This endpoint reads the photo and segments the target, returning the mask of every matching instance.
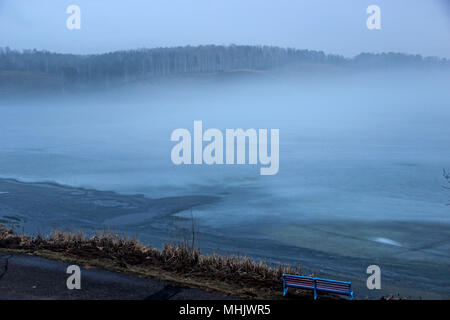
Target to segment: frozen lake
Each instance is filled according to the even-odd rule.
[[[444,189],[443,168],[450,168],[450,75],[423,73],[398,74],[352,75],[336,77],[325,81],[274,77],[231,81],[169,81],[158,84],[120,89],[113,92],[75,94],[31,100],[23,98],[0,101],[0,177],[17,179],[24,182],[54,182],[69,186],[112,191],[125,195],[142,194],[151,199],[193,196],[216,200],[195,202],[166,212],[177,218],[190,218],[191,211],[210,249],[219,248],[232,252],[248,253],[278,261],[297,260],[314,271],[362,280],[365,276],[364,263],[385,265],[395,282],[388,290],[420,295],[424,293],[405,290],[418,272],[431,273],[448,283],[450,278],[447,266],[450,262],[450,224],[449,191]],[[193,130],[193,120],[202,120],[205,128],[255,128],[280,129],[280,170],[276,176],[260,176],[259,167],[249,165],[175,166],[170,159],[170,152],[175,143],[170,141],[171,132],[179,127]],[[152,222],[154,215],[134,211],[130,216],[94,219],[100,228],[106,224],[151,240],[151,231],[141,227]],[[352,258],[360,268],[352,270],[342,265],[342,272],[336,271],[334,256]],[[31,231],[45,229],[45,219],[33,224],[30,214],[27,219]],[[431,291],[439,297],[450,297],[438,288],[430,289],[426,280],[422,291]],[[0,186],[0,201],[13,192]],[[116,207],[114,199],[97,205]],[[53,227],[65,227],[62,219]],[[443,267],[435,271],[428,268],[433,265]],[[10,216],[5,208],[0,215]]]

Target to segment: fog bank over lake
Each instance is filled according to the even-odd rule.
[[[32,99],[19,97],[0,101],[0,177],[36,182],[49,181],[71,186],[113,191],[123,194],[142,194],[151,199],[188,196],[211,197],[217,200],[196,204],[191,211],[201,231],[207,234],[223,234],[223,238],[256,238],[275,243],[359,258],[373,255],[373,259],[392,258],[400,251],[419,247],[414,254],[405,254],[404,260],[448,262],[449,236],[444,229],[435,229],[433,225],[449,226],[450,221],[449,192],[443,188],[442,168],[450,168],[450,74],[443,72],[405,70],[334,75],[325,79],[319,74],[309,76],[275,73],[242,77],[224,75],[211,77],[175,79],[132,85],[107,91],[50,96]],[[175,166],[170,159],[171,148],[177,143],[169,141],[172,130],[186,128],[192,132],[194,120],[202,120],[204,129],[253,128],[280,129],[280,169],[276,176],[260,176],[258,166],[243,165]],[[135,225],[127,223],[127,219],[114,217],[115,228],[135,232],[143,237],[150,236],[141,226],[153,219],[133,210]],[[190,209],[175,212],[176,217],[191,217]],[[0,198],[8,195],[12,191],[0,189]],[[241,248],[238,241],[226,246]],[[367,227],[350,228],[353,223]],[[267,256],[274,257],[274,252],[267,251]],[[280,259],[285,253],[279,252]]]

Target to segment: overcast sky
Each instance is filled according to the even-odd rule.
[[[81,53],[97,53],[116,50],[146,47],[210,44],[262,44],[318,50],[350,56],[363,52],[374,52],[393,51],[444,57],[450,58],[450,0],[218,0],[32,0],[0,0],[0,46],[17,49],[34,48],[60,52]],[[381,7],[382,31],[369,31],[366,27],[366,8],[373,3]],[[66,7],[76,3],[81,9],[81,30],[71,31],[66,28]]]

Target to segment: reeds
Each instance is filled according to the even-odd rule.
[[[195,233],[193,232],[192,243],[186,240],[180,243],[172,244],[167,244],[160,250],[145,245],[136,239],[114,233],[110,231],[106,231],[89,236],[81,231],[73,233],[69,232],[63,232],[55,230],[45,237],[40,235],[33,237],[22,235],[16,235],[12,230],[0,225],[0,248],[17,249],[34,252],[44,250],[59,253],[69,257],[87,260],[95,259],[105,261],[124,268],[136,266],[144,268],[148,267],[155,268],[184,277],[217,281],[238,285],[242,287],[267,290],[280,290],[282,283],[282,273],[300,274],[300,269],[287,266],[270,267],[266,262],[252,260],[250,257],[220,255],[215,253],[202,255],[199,248],[195,248]]]

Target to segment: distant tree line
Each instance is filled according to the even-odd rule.
[[[386,67],[403,65],[426,66],[434,66],[449,65],[449,60],[431,57],[425,58],[419,55],[410,55],[395,53],[374,54],[364,53],[350,59],[337,55],[328,55],[321,51],[302,50],[269,46],[240,46],[236,45],[224,46],[209,45],[205,46],[192,46],[119,51],[101,54],[81,55],[52,53],[47,51],[30,50],[18,51],[7,48],[0,48],[0,71],[37,72],[59,76],[66,82],[75,82],[90,83],[96,81],[128,81],[145,77],[160,77],[196,73],[211,73],[226,72],[238,70],[267,70],[279,68],[295,63],[312,63],[346,67]]]

